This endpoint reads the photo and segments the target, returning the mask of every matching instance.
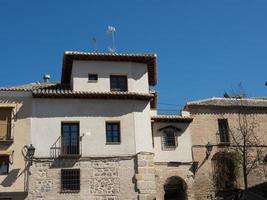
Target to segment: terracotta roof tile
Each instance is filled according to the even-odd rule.
[[[190,117],[186,117],[178,115],[155,115],[157,116],[152,116],[151,119],[152,120],[155,122],[190,122],[194,119]]]
[[[156,54],[133,54],[111,53],[98,53],[84,52],[70,51],[66,51],[64,54],[63,60],[61,82],[63,84],[70,84],[70,82],[72,67],[73,60],[90,60],[105,61],[109,61],[130,62],[134,62],[143,63],[147,64],[148,74],[149,83],[151,86],[155,86],[157,82],[157,73]]]
[[[266,107],[267,109],[267,99],[259,98],[261,99],[253,98],[244,98],[240,99],[232,98],[222,98],[212,97],[214,98],[210,98],[196,101],[187,102],[186,106],[185,107],[187,108],[191,106],[206,106],[225,107],[260,107],[258,108]]]

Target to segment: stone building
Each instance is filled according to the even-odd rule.
[[[44,76],[44,82],[38,82],[17,86],[0,88],[0,199],[57,200],[73,199],[112,200],[170,200],[174,199],[195,200],[206,199],[211,192],[212,181],[212,160],[215,156],[218,149],[223,147],[219,139],[220,135],[216,134],[219,130],[217,119],[228,119],[230,127],[238,107],[232,103],[227,106],[228,99],[213,99],[187,103],[183,111],[176,115],[162,115],[157,113],[157,92],[151,89],[157,84],[157,59],[155,54],[120,54],[73,52],[65,52],[63,58],[61,82],[49,82],[49,76]],[[255,112],[260,126],[260,132],[265,138],[267,101],[263,99],[259,100],[246,100],[248,112]],[[257,176],[252,176],[250,183],[259,184],[265,182],[265,177],[257,172]],[[213,148],[210,155],[206,157],[208,141]]]
[[[196,200],[207,199],[207,196],[214,196],[216,194],[223,197],[232,196],[231,191],[244,188],[244,184],[242,170],[242,166],[240,166],[240,162],[236,162],[236,158],[241,159],[236,154],[238,148],[234,146],[239,142],[234,142],[235,134],[235,130],[240,133],[240,128],[254,132],[260,140],[257,145],[253,144],[251,148],[262,150],[262,157],[257,166],[251,172],[248,176],[248,185],[249,195],[255,195],[249,199],[267,199],[267,170],[266,160],[267,150],[267,100],[263,98],[250,98],[246,99],[232,98],[212,98],[202,100],[189,102],[185,105],[185,110],[189,111],[193,120],[190,125],[190,129],[192,141],[192,151],[194,171],[194,184],[193,188]],[[244,117],[246,124],[243,124],[240,117]],[[236,169],[232,167],[238,164]],[[227,171],[223,171],[226,167]]]

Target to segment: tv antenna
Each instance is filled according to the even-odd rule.
[[[116,30],[115,27],[111,26],[108,26],[107,30],[107,34],[111,35],[112,41],[112,47],[108,47],[108,52],[111,53],[116,53],[115,40],[115,34]]]
[[[97,43],[96,37],[93,37],[92,39],[93,49],[94,47],[94,52],[98,52]]]

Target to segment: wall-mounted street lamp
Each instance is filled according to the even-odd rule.
[[[30,167],[32,164],[33,158],[35,151],[35,147],[31,144],[25,148],[27,148],[27,155],[26,155],[29,161]]]
[[[210,144],[210,142],[208,142],[205,147],[206,147],[206,157],[207,159],[210,155],[213,148],[213,146],[214,145]]]

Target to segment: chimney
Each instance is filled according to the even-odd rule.
[[[50,79],[50,74],[44,74],[43,79],[45,83],[48,83]]]

